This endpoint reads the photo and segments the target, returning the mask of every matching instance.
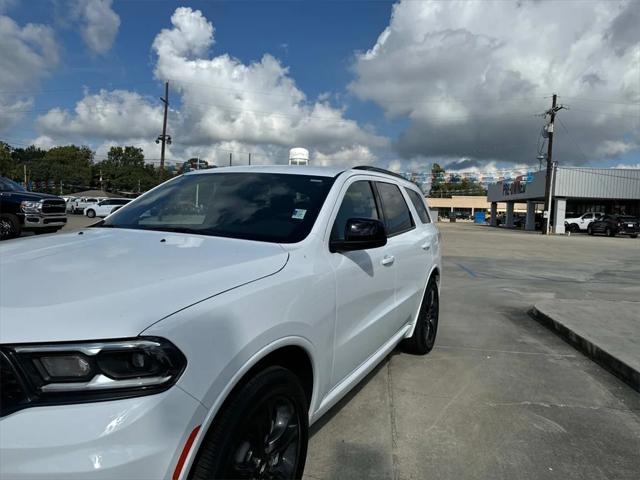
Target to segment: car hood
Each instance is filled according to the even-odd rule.
[[[135,230],[92,228],[79,233],[58,234],[53,236],[16,239],[0,244],[0,343],[39,342],[103,339],[135,336],[153,323],[199,301],[275,273],[284,268],[289,254],[277,244],[207,236]]]
[[[17,198],[23,201],[37,201],[43,199],[51,200],[52,199],[65,201],[61,197],[54,195],[42,193],[30,192],[11,191],[9,192],[2,192],[2,196],[8,196]]]

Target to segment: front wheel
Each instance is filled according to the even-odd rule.
[[[6,240],[14,238],[19,237],[21,232],[21,226],[19,218],[12,214],[2,214],[0,217],[0,240]]]
[[[407,352],[419,355],[424,355],[428,353],[433,349],[437,332],[439,313],[439,297],[437,284],[434,278],[431,278],[428,283],[418,315],[415,328],[412,336],[403,341],[402,346]]]
[[[594,233],[591,225],[589,225],[587,229],[588,236],[589,235],[594,235]]]
[[[612,228],[606,227],[605,231],[605,235],[611,237],[615,236],[615,233],[610,229]]]
[[[308,407],[306,397],[298,379],[291,371],[277,365],[263,370],[234,391],[214,420],[202,444],[188,478],[195,480],[216,479],[297,479],[302,477],[306,457],[308,438]]]
[[[633,238],[638,238],[638,234],[631,234],[630,237]]]
[[[87,217],[92,218],[94,218],[96,215],[95,211],[91,209],[86,212]]]

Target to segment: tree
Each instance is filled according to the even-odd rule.
[[[143,150],[140,148],[129,146],[122,147],[116,146],[110,148],[106,159],[95,164],[93,168],[93,179],[99,183],[99,179],[102,178],[102,187],[108,190],[132,192],[145,191],[153,187],[159,183],[155,170],[153,166],[145,163]]]
[[[458,173],[453,173],[449,175],[448,180],[444,168],[435,162],[432,169],[432,180],[431,189],[429,195],[433,197],[449,197],[452,195],[461,195],[482,196],[487,194],[486,190],[483,185],[476,181]]]
[[[56,186],[62,183],[82,187],[86,187],[90,185],[91,179],[91,168],[93,156],[92,150],[85,146],[68,145],[66,146],[54,147],[47,151],[42,159],[35,161],[31,173],[31,178],[36,181],[44,181],[48,183],[53,182]]]
[[[11,147],[7,144],[3,142],[0,142],[0,175],[11,178],[14,177],[15,163],[11,156]]]

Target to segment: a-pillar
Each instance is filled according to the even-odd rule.
[[[514,202],[507,202],[506,207],[506,215],[505,226],[508,228],[513,228],[514,226]]]
[[[564,221],[565,223],[566,205],[566,198],[554,198],[554,217],[553,221],[554,233],[559,234],[565,234],[565,228]]]
[[[497,224],[497,202],[491,202],[490,211],[490,225],[496,228]]]
[[[525,230],[530,231],[535,230],[535,212],[536,202],[532,201],[527,201],[527,208],[525,226]]]

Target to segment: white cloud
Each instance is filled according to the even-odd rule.
[[[186,158],[200,151],[216,163],[225,162],[226,150],[254,153],[254,161],[286,163],[288,147],[303,146],[316,153],[322,163],[351,162],[352,155],[360,155],[364,161],[374,158],[370,149],[387,145],[388,141],[346,118],[344,110],[332,105],[327,95],[316,101],[310,101],[296,85],[287,68],[272,55],[266,54],[258,61],[246,64],[226,54],[211,56],[210,52],[214,44],[214,27],[200,11],[179,7],[171,17],[172,28],[162,30],[156,37],[152,46],[157,56],[155,75],[159,81],[170,80],[172,112],[170,116],[168,132],[173,138],[173,152]],[[126,139],[145,138],[152,141],[160,133],[161,107],[157,100],[144,98],[136,93],[118,90],[87,94],[77,104],[73,113],[65,110],[54,109],[37,119],[40,133],[50,136],[91,138],[96,144],[108,139],[120,142]]]
[[[390,23],[369,51],[357,54],[353,69],[356,77],[350,88],[359,98],[374,101],[392,118],[408,118],[411,122],[394,147],[405,158],[439,156],[456,158],[467,155],[477,159],[535,163],[537,135],[543,120],[532,116],[550,107],[549,95],[556,91],[572,109],[559,113],[571,135],[558,126],[556,130],[557,159],[562,162],[582,162],[593,159],[606,149],[607,141],[627,145],[617,149],[618,153],[638,148],[640,125],[640,5],[637,1],[592,1],[535,2],[473,1],[404,1],[395,5]],[[609,98],[620,103],[606,103]]]
[[[73,113],[56,107],[38,118],[37,123],[39,129],[47,135],[75,139],[98,137],[107,138],[114,140],[129,139],[135,137],[147,138],[153,140],[161,130],[162,114],[161,106],[151,102],[137,93],[124,90],[101,90],[95,94],[86,94],[82,100],[77,103]]]
[[[109,51],[113,44],[117,35],[121,21],[119,16],[112,8],[112,0],[75,0],[72,6],[72,16],[81,21],[80,32],[84,42],[91,52],[95,54],[104,54]]]
[[[0,97],[0,132],[19,120],[33,106],[33,98],[26,92],[37,87],[41,79],[49,73],[58,63],[58,47],[52,30],[45,25],[31,23],[21,26],[8,16],[0,15],[0,91],[4,92]]]

